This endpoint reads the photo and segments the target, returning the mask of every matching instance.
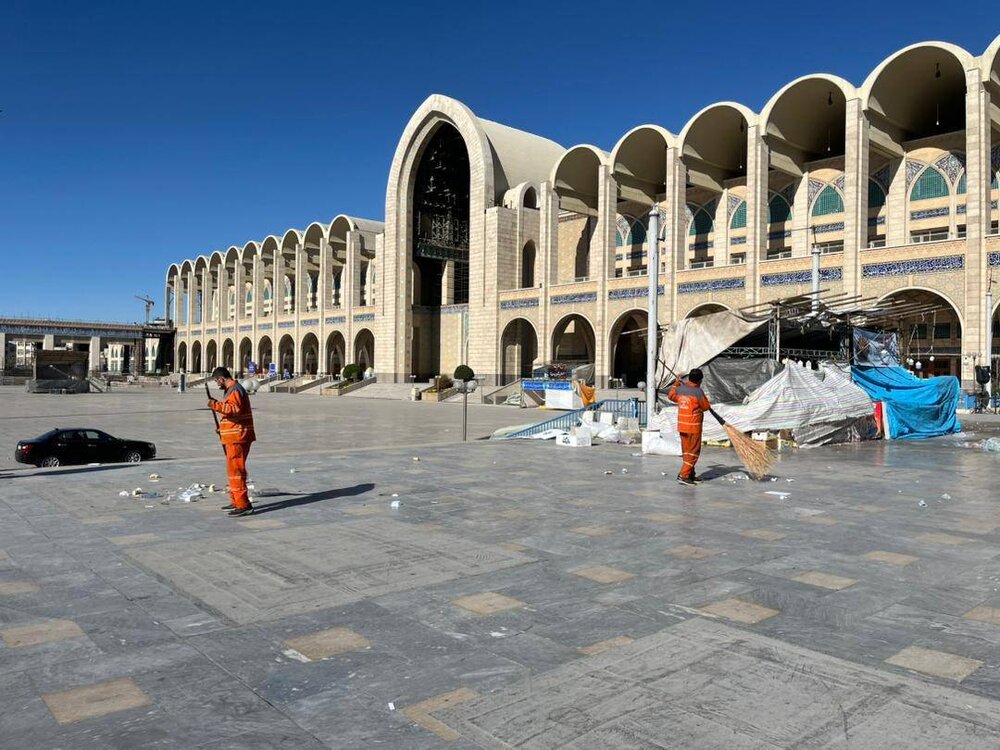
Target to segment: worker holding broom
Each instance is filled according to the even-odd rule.
[[[226,455],[227,473],[232,502],[222,510],[229,510],[228,516],[242,516],[252,514],[253,508],[248,498],[246,460],[252,443],[255,439],[254,422],[249,397],[245,389],[232,376],[228,368],[218,367],[213,371],[212,376],[219,388],[226,392],[222,401],[209,397],[208,407],[217,414],[217,430]]]
[[[683,453],[683,466],[676,480],[682,484],[694,485],[700,481],[696,476],[695,468],[701,452],[704,414],[711,411],[711,406],[701,386],[703,374],[700,368],[694,368],[688,374],[686,381],[676,380],[667,395],[668,399],[678,405],[677,426]]]

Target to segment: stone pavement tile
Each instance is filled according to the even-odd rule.
[[[804,515],[800,516],[796,519],[800,522],[815,525],[830,526],[837,525],[838,521],[835,519],[827,515],[815,514],[817,515]]]
[[[750,529],[740,532],[741,536],[748,538],[772,542],[784,539],[787,535],[783,533],[767,529]]]
[[[859,504],[859,505],[850,506],[856,510],[867,513],[874,514],[885,512],[888,508],[872,504]]]
[[[123,517],[119,515],[105,515],[96,517],[81,519],[80,523],[87,525],[102,525],[124,521]]]
[[[916,646],[909,646],[886,660],[886,663],[938,677],[960,682],[984,665],[982,661],[944,652]]]
[[[706,504],[709,507],[716,509],[725,510],[738,509],[744,507],[740,504],[726,501],[711,501]]]
[[[780,614],[778,610],[772,609],[738,598],[730,598],[701,607],[701,611],[707,613],[746,624],[755,624],[762,621]]]
[[[882,550],[876,550],[863,555],[864,559],[885,563],[896,566],[908,566],[920,558],[914,556]]]
[[[78,616],[76,620],[85,631],[89,639],[107,655],[133,652],[154,645],[173,641],[175,637],[172,631],[137,606],[127,609]]]
[[[1000,626],[1000,608],[993,607],[985,605],[980,605],[966,612],[962,616],[964,619],[987,623],[993,625]]]
[[[601,537],[612,534],[616,531],[612,528],[604,526],[579,526],[570,529],[571,532],[589,537]]]
[[[451,603],[461,608],[479,615],[487,615],[510,610],[519,609],[525,606],[524,602],[495,592],[484,592],[454,599]]]
[[[151,704],[150,699],[131,678],[121,678],[91,685],[43,695],[42,697],[56,721],[61,724],[66,724],[119,712]]]
[[[198,750],[327,750],[329,746],[287,720],[279,722],[275,719],[278,726],[273,725],[230,737],[226,737],[198,745]]]
[[[915,537],[915,541],[923,543],[942,545],[963,545],[970,541],[966,538],[939,532],[929,532],[920,534]]]
[[[120,546],[125,546],[150,543],[160,541],[161,537],[157,534],[153,533],[139,533],[141,534],[122,535],[109,537],[109,541]]]
[[[613,567],[600,565],[570,571],[575,575],[600,583],[617,583],[628,580],[634,577],[634,574]]]
[[[431,715],[433,713],[461,703],[467,702],[477,697],[475,692],[466,688],[460,688],[453,691],[430,698],[405,708],[403,712],[406,716],[416,723],[447,741],[459,739],[460,735],[445,724]]]
[[[285,647],[301,654],[309,660],[316,660],[325,659],[344,652],[369,649],[372,644],[367,638],[346,627],[336,627],[288,639],[284,642]]]
[[[382,513],[383,509],[371,506],[345,509],[344,512],[355,516],[367,516]]]
[[[621,647],[633,642],[633,639],[627,636],[616,636],[578,649],[582,655],[590,656],[601,653],[610,649]]]
[[[714,557],[719,551],[695,545],[681,545],[667,550],[666,554],[680,559],[693,560],[702,560]]]
[[[39,587],[35,583],[28,581],[9,581],[5,582],[0,582],[0,596],[14,596],[23,594],[32,593],[39,591]]]
[[[164,620],[163,624],[176,634],[182,637],[189,637],[203,634],[225,628],[224,624],[215,617],[204,613],[199,613],[171,619]]]
[[[960,617],[966,612],[980,604],[987,598],[987,594],[981,591],[966,588],[957,585],[926,586],[911,593],[899,602],[903,605],[917,609]]]
[[[1,549],[0,550],[0,561],[5,561],[9,560],[9,557],[7,552]]]
[[[791,579],[793,580],[810,585],[838,591],[858,583],[858,580],[826,573],[819,571],[809,571],[795,576]]]
[[[255,518],[238,521],[238,527],[242,529],[251,530],[265,530],[270,529],[283,528],[287,526],[286,522],[275,519]]]
[[[518,543],[510,542],[502,542],[495,545],[497,546],[510,551],[519,552],[523,552],[529,549],[527,546]]]
[[[76,623],[68,620],[50,620],[44,622],[0,630],[0,637],[8,648],[17,648],[36,645],[48,642],[84,637],[84,633]]]
[[[513,510],[505,510],[495,514],[499,517],[509,520],[525,520],[533,517],[531,513],[521,510],[511,509]]]
[[[643,518],[657,523],[680,523],[686,521],[687,517],[679,514],[659,512],[652,513],[647,513],[642,515]]]

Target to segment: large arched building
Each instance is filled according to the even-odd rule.
[[[967,385],[998,336],[995,308],[991,331],[985,306],[991,274],[1000,278],[1000,36],[978,57],[947,43],[929,42],[908,47],[890,56],[859,86],[825,73],[798,78],[777,92],[759,113],[733,102],[716,103],[695,114],[678,135],[651,124],[628,130],[610,152],[588,144],[565,148],[549,140],[479,118],[466,105],[442,95],[430,96],[410,119],[397,146],[388,180],[384,223],[345,216],[174,264],[167,270],[167,308],[178,331],[173,368],[203,372],[221,363],[242,371],[249,361],[295,372],[336,373],[345,363],[358,362],[391,383],[427,378],[466,362],[489,383],[508,382],[529,373],[534,363],[595,362],[600,383],[621,375],[633,385],[644,371],[643,340],[630,334],[646,327],[648,216],[655,205],[660,216],[662,322],[721,307],[737,308],[810,290],[810,250],[820,247],[822,288],[875,300],[891,297],[938,304],[940,311],[900,323],[905,350],[926,354],[927,370],[960,374]]]

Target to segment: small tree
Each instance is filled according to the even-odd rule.
[[[350,382],[360,380],[361,374],[361,369],[359,365],[353,363],[345,366],[342,372],[342,378],[346,381]]]
[[[458,366],[454,372],[454,380],[465,382],[474,380],[475,376],[474,371],[468,366],[463,364]]]

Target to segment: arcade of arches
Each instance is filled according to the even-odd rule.
[[[220,362],[326,375],[356,361],[390,383],[422,379],[469,364],[487,385],[511,381],[547,364],[594,363],[598,386],[619,377],[632,386],[644,376],[644,325],[650,273],[657,274],[660,323],[722,309],[738,309],[809,292],[812,250],[819,252],[823,293],[868,300],[907,298],[934,303],[922,319],[892,321],[922,372],[953,372],[970,388],[974,364],[999,357],[997,330],[986,309],[991,281],[1000,275],[1000,37],[979,54],[940,41],[915,44],[888,56],[862,80],[849,81],[835,74],[806,75],[783,86],[757,111],[732,101],[713,104],[693,114],[675,134],[653,123],[627,129],[615,144],[570,146],[484,119],[455,99],[433,94],[413,113],[397,145],[386,185],[384,222],[342,215],[170,265],[165,290],[170,319],[177,328],[173,367],[199,371]],[[661,252],[657,268],[647,262],[653,241]]]

